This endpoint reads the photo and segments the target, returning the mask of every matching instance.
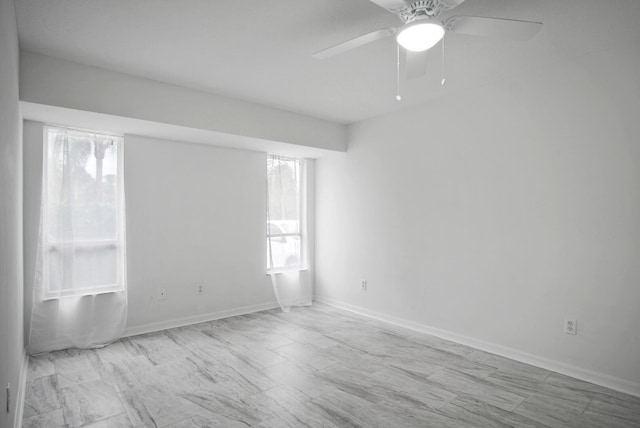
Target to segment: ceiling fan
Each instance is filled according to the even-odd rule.
[[[524,41],[533,37],[542,28],[542,23],[510,19],[470,16],[453,16],[443,21],[438,20],[441,13],[453,9],[466,0],[426,0],[416,1],[392,0],[369,0],[377,5],[397,15],[404,24],[398,27],[391,27],[379,29],[312,54],[315,59],[325,59],[378,40],[394,35],[399,46],[406,50],[406,70],[408,78],[418,77],[426,72],[426,52],[440,41],[446,32],[480,36],[489,36],[502,37]]]

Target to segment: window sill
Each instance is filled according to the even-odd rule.
[[[125,288],[120,288],[116,289],[113,289],[97,291],[84,291],[86,292],[81,291],[68,293],[61,293],[53,295],[48,295],[43,298],[43,302],[60,300],[70,298],[79,298],[91,296],[95,296],[114,293],[123,292]]]
[[[265,272],[268,277],[269,276],[273,274],[282,274],[298,272],[309,271],[309,267],[294,267],[290,268],[279,268],[272,271]]]

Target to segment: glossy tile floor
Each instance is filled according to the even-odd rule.
[[[324,305],[296,309],[287,314],[273,310],[123,339],[100,350],[67,350],[31,358],[23,427],[216,427],[507,427],[640,427],[640,399],[544,370],[436,338],[384,324]]]

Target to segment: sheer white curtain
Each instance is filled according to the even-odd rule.
[[[309,261],[307,221],[307,175],[305,160],[273,155],[269,154],[267,161],[267,237],[268,271],[270,275],[275,296],[282,310],[287,313],[292,306],[309,306],[312,302],[312,280],[309,268]]]
[[[45,127],[44,136],[43,173],[40,226],[29,340],[29,352],[33,354],[64,348],[101,346],[120,337],[125,328],[127,312],[124,185],[123,174],[123,139],[117,136],[57,127]]]

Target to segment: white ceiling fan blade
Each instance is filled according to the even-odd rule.
[[[312,55],[313,58],[318,59],[325,59],[345,52],[375,41],[388,37],[395,33],[395,28],[384,28],[355,38],[338,44],[323,50],[317,52]]]
[[[438,10],[442,11],[446,10],[450,10],[458,6],[466,0],[437,0],[436,2]]]
[[[395,12],[404,8],[409,4],[403,0],[369,0],[373,3],[383,8],[395,13]]]
[[[531,38],[540,31],[543,24],[539,22],[524,21],[508,19],[467,16],[455,16],[448,19],[445,23],[445,29],[452,32],[471,35],[508,38],[525,41]]]
[[[427,61],[427,51],[415,52],[406,50],[406,54],[405,65],[406,79],[413,79],[422,76],[426,74]]]

